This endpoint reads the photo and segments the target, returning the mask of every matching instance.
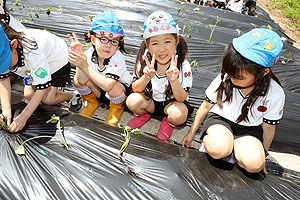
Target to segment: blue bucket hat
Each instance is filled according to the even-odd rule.
[[[244,57],[264,67],[271,67],[275,63],[276,63],[278,59],[282,52],[283,47],[283,43],[278,34],[272,30],[261,28],[256,28],[239,37],[233,39],[233,45],[236,51],[237,51]]]
[[[143,39],[146,39],[150,37],[159,35],[164,34],[171,33],[178,34],[177,26],[176,23],[171,15],[163,11],[156,11],[149,15],[144,23],[144,30]]]
[[[9,40],[4,31],[2,26],[0,24],[0,74],[2,74],[8,70],[11,64],[12,56],[11,51],[10,44]]]
[[[120,37],[124,36],[124,32],[119,19],[116,14],[110,11],[105,11],[95,16],[93,19],[91,27],[91,30],[97,33],[98,34],[109,37]]]

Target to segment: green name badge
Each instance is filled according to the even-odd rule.
[[[46,70],[40,67],[36,70],[38,71],[35,71],[35,75],[38,77],[42,78],[46,78],[44,77],[48,75],[48,74]]]

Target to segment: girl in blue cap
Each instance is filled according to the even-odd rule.
[[[23,128],[29,118],[41,102],[50,105],[54,105],[72,99],[76,100],[76,93],[68,92],[57,92],[58,87],[64,87],[66,82],[70,82],[70,65],[68,62],[68,51],[67,46],[64,40],[46,31],[34,29],[25,29],[20,32],[16,31],[8,25],[0,21],[0,93],[2,109],[1,118],[6,120],[8,125],[10,126],[10,132],[18,132]],[[16,74],[24,78],[24,95],[25,99],[29,100],[28,104],[20,114],[14,119],[12,119],[11,104],[11,84],[9,78],[12,74]]]
[[[81,95],[84,101],[87,105],[80,111],[80,114],[91,117],[95,111],[100,106],[97,98],[101,98],[104,102],[107,98],[110,102],[110,108],[106,118],[106,122],[112,125],[117,124],[121,116],[124,109],[123,103],[125,102],[127,95],[129,95],[131,91],[131,87],[132,77],[126,67],[125,59],[122,53],[126,53],[124,46],[124,32],[119,19],[114,12],[106,11],[95,16],[92,22],[91,29],[85,36],[86,42],[91,42],[93,46],[84,52],[83,47],[73,32],[73,39],[69,34],[69,38],[72,43],[70,47],[74,54],[69,55],[69,61],[76,66],[76,74],[73,80],[74,85]]]
[[[266,173],[265,164],[265,150],[268,150],[272,142],[275,132],[276,126],[282,117],[285,98],[285,94],[278,80],[272,72],[270,68],[278,59],[282,52],[283,44],[279,36],[275,32],[268,29],[257,28],[233,40],[225,49],[222,60],[222,67],[221,72],[211,83],[205,92],[206,97],[198,110],[193,123],[189,131],[183,139],[182,145],[190,146],[193,139],[198,129],[203,121],[202,137],[203,142],[199,150],[207,152],[213,158],[218,159],[225,158],[224,160],[232,163],[236,163],[250,173],[260,172],[263,168]]]
[[[185,123],[193,108],[188,103],[188,95],[189,91],[192,86],[192,74],[190,65],[187,59],[188,48],[184,38],[178,34],[176,23],[171,15],[163,11],[156,11],[147,18],[144,24],[144,32],[143,37],[144,41],[142,42],[138,53],[134,70],[135,81],[133,82],[132,87],[134,92],[127,99],[126,103],[129,109],[135,113],[136,117],[129,121],[128,124],[132,129],[139,128],[145,124],[152,116],[162,116],[163,118],[159,129],[157,135],[159,139],[165,140],[169,139],[175,126]]]

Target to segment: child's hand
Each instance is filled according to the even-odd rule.
[[[8,126],[12,125],[11,124],[12,117],[11,110],[5,111],[4,109],[3,113],[0,114],[0,118],[5,122],[6,122],[7,127]]]
[[[21,114],[17,116],[11,124],[9,128],[9,131],[13,133],[22,130],[25,125],[27,121],[27,119],[23,118]]]
[[[80,43],[75,33],[72,33],[72,34],[74,38],[74,40],[70,34],[68,34],[68,37],[71,43],[70,46],[71,50],[75,53],[83,53],[84,51],[83,45]]]
[[[167,77],[170,82],[176,81],[178,79],[179,73],[179,68],[178,70],[177,65],[178,55],[174,56],[174,54],[171,60],[171,64],[170,67],[166,72]]]
[[[83,52],[81,53],[74,52],[74,54],[69,54],[68,61],[73,64],[77,67],[81,69],[82,70],[83,70],[88,67],[87,58],[85,54]]]
[[[155,60],[155,54],[153,54],[152,60],[150,64],[148,58],[144,53],[143,58],[145,61],[147,66],[145,66],[145,69],[144,67],[143,72],[146,78],[150,80],[155,74],[156,73],[154,68]]]
[[[182,147],[186,147],[184,146],[189,147],[190,147],[191,144],[194,137],[193,134],[192,135],[189,131],[184,137],[182,141]]]

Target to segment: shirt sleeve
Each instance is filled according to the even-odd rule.
[[[107,68],[107,72],[105,73],[105,77],[113,79],[117,81],[120,81],[121,77],[123,76],[127,69],[126,70],[126,65],[124,56],[119,52],[112,57],[110,61],[106,67]]]
[[[30,70],[30,74],[33,80],[32,85],[36,86],[37,90],[45,89],[51,86],[51,73],[49,65],[45,56],[45,55],[38,52],[37,53],[34,51],[27,56],[25,63]]]
[[[206,88],[205,95],[206,95],[205,99],[210,103],[215,104],[217,101],[217,94],[216,90],[217,90],[221,83],[221,74],[219,74],[211,83],[207,89]]]
[[[191,68],[189,62],[186,60],[185,60],[182,65],[182,70],[180,74],[182,76],[178,78],[180,79],[178,80],[181,80],[181,84],[184,90],[188,92],[189,92],[192,86],[193,79],[192,74]]]
[[[271,103],[263,117],[263,120],[265,123],[274,125],[279,124],[279,122],[283,115],[283,110],[285,102],[285,95],[283,91],[283,90],[279,92],[272,96],[273,98]]]

